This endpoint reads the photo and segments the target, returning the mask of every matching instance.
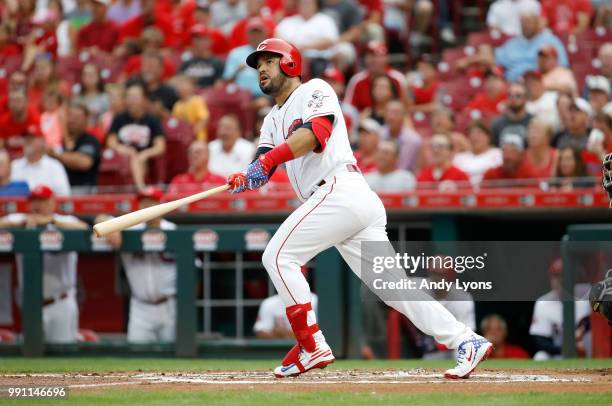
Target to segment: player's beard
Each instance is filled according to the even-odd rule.
[[[261,80],[259,82],[259,86],[263,93],[267,95],[273,96],[277,95],[284,86],[286,82],[287,78],[284,74],[280,74],[275,77],[268,79],[268,84],[265,86],[262,85]]]

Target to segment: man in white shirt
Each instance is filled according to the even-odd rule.
[[[78,305],[76,299],[76,275],[78,256],[76,252],[43,253],[43,329],[46,341],[50,343],[73,343],[77,341],[78,335]],[[31,212],[27,214],[21,213],[14,213],[0,219],[0,228],[35,228],[42,227],[47,230],[84,230],[88,228],[87,224],[73,216],[56,214],[56,203],[52,189],[44,185],[40,185],[32,189],[30,197]],[[20,290],[22,290],[23,278],[23,254],[16,254],[16,260]]]
[[[227,177],[233,173],[241,171],[253,160],[255,152],[255,145],[251,142],[241,137],[241,126],[238,118],[234,115],[226,115],[220,119],[217,129],[217,139],[209,143],[209,168],[211,172]]]
[[[556,131],[560,130],[561,125],[557,105],[558,94],[554,91],[546,90],[542,78],[542,74],[538,71],[528,71],[523,75],[523,79],[526,86],[528,100],[526,104],[526,108],[527,112],[551,125]]]
[[[280,338],[293,339],[294,337],[288,318],[287,320],[286,311],[283,302],[280,296],[277,294],[267,298],[261,303],[256,321],[253,328],[257,338],[264,338],[269,339]],[[312,297],[312,303],[313,311],[317,314],[318,302],[318,297],[313,292]]]
[[[415,190],[416,185],[416,180],[413,174],[406,170],[397,168],[399,153],[398,144],[394,141],[383,141],[379,143],[377,154],[377,160],[378,170],[365,174],[365,180],[372,189],[377,192],[395,192]]]
[[[549,270],[551,289],[549,292],[537,299],[534,309],[531,326],[529,332],[533,339],[535,345],[536,353],[533,359],[540,360],[545,360],[554,357],[560,357],[563,339],[563,304],[561,300],[561,282],[562,262],[560,258],[551,263]],[[577,329],[576,339],[578,345],[584,336],[584,330],[581,326],[584,319],[589,317],[591,310],[588,300],[575,300],[575,325]],[[578,285],[575,288],[576,296],[581,297],[580,292],[576,292],[582,286]],[[585,291],[588,292],[589,285]]]
[[[45,150],[45,141],[41,134],[29,134],[25,136],[24,153],[24,157],[14,160],[11,166],[11,181],[25,181],[31,190],[40,185],[45,185],[51,188],[56,196],[67,196],[71,195],[69,180],[64,167],[59,161],[46,155]]]
[[[537,0],[496,0],[490,7],[487,16],[487,24],[489,29],[496,29],[509,36],[514,36],[522,34],[520,19],[520,13],[521,7],[534,7],[538,10],[541,8]]]

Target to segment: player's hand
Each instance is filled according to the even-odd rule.
[[[244,192],[247,188],[247,181],[246,176],[243,172],[239,172],[233,174],[229,176],[227,182],[230,187],[229,192],[233,194],[238,193]]]
[[[272,164],[269,158],[268,159],[264,153],[256,160],[249,165],[247,169],[246,174],[247,185],[248,189],[253,190],[258,188],[266,184],[269,180],[270,172],[272,168]]]

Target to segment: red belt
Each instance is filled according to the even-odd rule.
[[[361,171],[357,165],[351,164],[347,164],[346,167],[348,172],[354,172],[361,173]],[[318,187],[322,186],[326,183],[325,180],[321,180],[317,185]]]
[[[68,293],[65,292],[61,294],[56,298],[54,298],[44,299],[43,304],[43,306],[47,306],[52,304],[56,302],[57,301],[62,300],[68,297]]]

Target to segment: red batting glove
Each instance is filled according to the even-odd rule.
[[[246,176],[243,172],[239,172],[233,174],[229,176],[227,182],[230,186],[230,193],[234,194],[244,192],[247,188],[247,181]]]

